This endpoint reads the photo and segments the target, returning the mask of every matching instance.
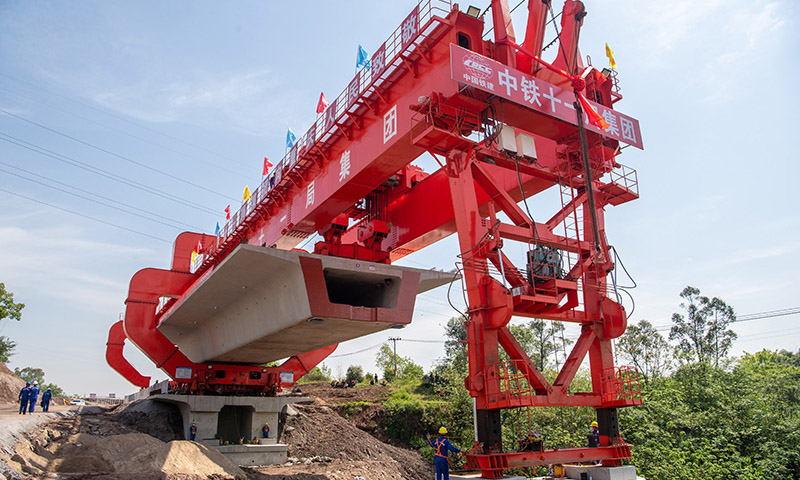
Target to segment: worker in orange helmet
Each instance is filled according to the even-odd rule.
[[[434,462],[436,470],[436,480],[449,480],[449,462],[448,451],[459,452],[463,451],[453,446],[446,437],[447,433],[447,429],[443,426],[439,430],[439,436],[436,440],[432,440],[429,434],[427,438],[430,444],[434,449],[435,453],[434,458]]]

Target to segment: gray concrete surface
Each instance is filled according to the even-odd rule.
[[[246,245],[241,245],[172,307],[159,322],[158,329],[195,363],[226,362],[262,364],[409,323],[413,312],[414,295],[451,282],[454,278],[454,273],[419,269]],[[316,263],[310,268],[308,259]]]
[[[569,478],[579,480],[581,479],[581,473],[586,473],[586,478],[594,480],[636,480],[640,478],[637,474],[635,466],[606,467],[600,466],[565,465],[566,473]]]
[[[238,445],[216,446],[216,448],[227,458],[240,466],[256,466],[281,464],[287,461],[287,456],[288,446],[284,444],[273,444],[269,445]]]

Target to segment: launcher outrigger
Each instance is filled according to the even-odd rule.
[[[631,454],[620,434],[616,408],[641,404],[635,369],[615,367],[611,341],[625,332],[626,313],[606,279],[615,267],[605,230],[604,209],[638,198],[636,173],[616,162],[621,143],[643,149],[638,121],[611,108],[620,98],[614,73],[582,64],[577,44],[585,12],[581,1],[566,0],[560,17],[554,62],[541,61],[548,13],[556,26],[550,2],[529,0],[526,36],[521,46],[516,43],[506,0],[491,1],[494,41],[483,41],[484,22],[476,8],[465,14],[448,1],[422,0],[370,59],[370,69],[362,69],[217,235],[182,233],[176,240],[171,270],[144,269],[132,278],[125,319],[111,328],[107,357],[111,366],[137,386],[149,384],[121,355],[127,337],[173,379],[176,391],[269,394],[289,385],[332,352],[337,342],[409,323],[417,293],[453,280],[450,274],[392,266],[392,262],[457,232],[459,267],[467,298],[469,374],[464,383],[475,400],[476,442],[467,463],[490,478],[500,478],[504,469],[534,465],[597,460],[612,466]],[[590,406],[597,410],[601,447],[515,452],[502,451],[501,411],[539,406]],[[513,316],[581,324],[581,334],[555,380],[548,383],[507,328]],[[525,199],[549,190],[559,193],[562,206],[541,224],[533,220]],[[592,380],[591,392],[570,392],[572,379],[588,354]],[[429,175],[410,163],[423,154],[432,155],[442,167]],[[527,251],[522,269],[513,264],[506,242],[520,242]],[[323,237],[312,254],[293,250],[300,242],[317,232]],[[290,358],[280,368],[260,365],[281,358]],[[511,360],[500,361],[501,346]]]

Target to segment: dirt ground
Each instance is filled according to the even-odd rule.
[[[321,393],[325,399],[308,405],[295,405],[295,415],[288,416],[281,441],[289,446],[289,461],[283,465],[240,469],[214,450],[194,442],[172,439],[178,436],[167,414],[134,404],[125,408],[85,407],[77,414],[55,413],[64,416],[38,426],[21,435],[13,448],[0,448],[0,478],[12,479],[39,478],[134,480],[156,478],[167,480],[225,479],[238,480],[420,480],[430,478],[434,468],[416,452],[392,446],[382,442],[339,415],[335,410],[338,397],[345,403],[376,397],[382,390],[359,392],[355,388],[346,393],[358,393],[357,397],[339,396],[341,389]],[[0,429],[5,421],[19,421],[13,404],[0,406]],[[368,415],[362,415],[360,422],[367,422]]]
[[[405,479],[414,480],[429,479],[433,472],[433,467],[423,459],[417,452],[396,447],[384,443],[345,420],[330,407],[323,405],[298,405],[294,407],[298,414],[288,417],[282,441],[289,445],[290,465],[263,467],[254,470],[271,478],[293,480],[312,478],[335,480],[346,479],[351,480],[360,476],[366,479],[383,480]],[[317,477],[302,477],[300,473],[310,475],[322,475]]]
[[[182,441],[164,442],[150,435],[139,433],[116,421],[106,408],[88,406],[78,415],[66,416],[32,429],[22,436],[12,448],[5,446],[0,451],[0,460],[5,468],[0,469],[0,474],[8,479],[35,478],[57,478],[76,479],[80,478],[131,479],[157,478],[168,480],[191,480],[212,478],[216,480],[231,479],[243,480],[247,477],[246,473],[215,450],[194,442]]]

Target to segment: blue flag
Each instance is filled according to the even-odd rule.
[[[356,64],[357,69],[364,67],[368,69],[370,68],[370,64],[366,50],[359,44],[358,48],[357,61],[357,66]]]
[[[220,229],[219,222],[217,222],[216,225],[215,231],[215,235],[219,236]]]
[[[294,145],[296,141],[296,137],[293,131],[292,131],[290,127],[287,132],[286,141],[286,147],[291,149]]]

